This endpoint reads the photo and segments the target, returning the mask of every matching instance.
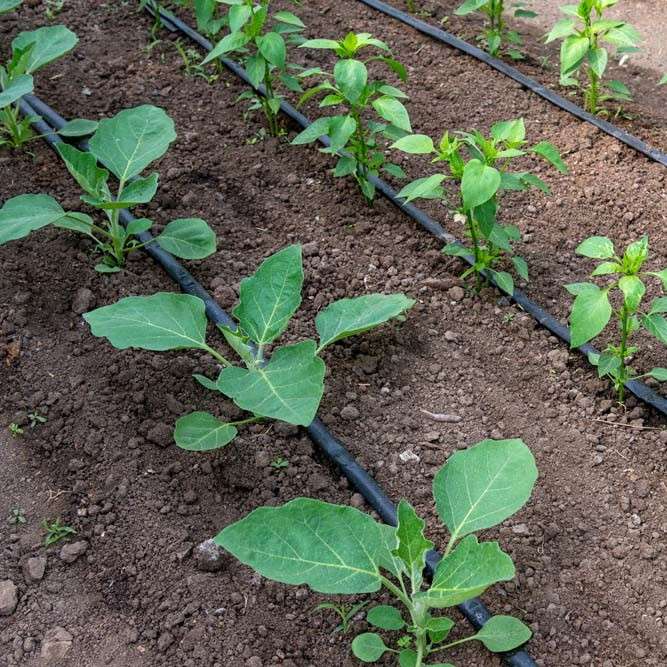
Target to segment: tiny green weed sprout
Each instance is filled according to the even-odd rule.
[[[270,465],[273,469],[278,470],[283,469],[289,467],[289,460],[283,457],[280,456],[271,461]]]
[[[614,80],[605,81],[604,77],[610,55],[603,43],[615,46],[617,54],[625,56],[638,50],[637,45],[642,38],[632,25],[622,21],[603,18],[605,10],[615,5],[619,0],[581,0],[578,4],[561,6],[561,11],[569,17],[558,21],[546,37],[547,43],[558,39],[562,40],[560,56],[560,70],[561,84],[569,86],[575,85],[584,87],[584,107],[591,114],[606,113],[603,106],[604,102],[611,100],[622,102],[632,99],[630,91],[622,82]],[[587,79],[586,83],[581,82],[582,77]]]
[[[24,434],[24,429],[20,427],[17,423],[13,422],[9,424],[8,429],[10,433],[13,437],[18,437]]]
[[[10,511],[7,521],[13,525],[20,525],[26,523],[26,518],[24,509],[20,507],[13,507]]]
[[[280,85],[293,92],[302,92],[301,84],[294,73],[301,68],[288,61],[288,47],[300,44],[303,40],[301,33],[306,26],[294,13],[283,10],[271,15],[269,0],[261,0],[258,5],[252,0],[233,1],[226,16],[229,33],[219,41],[206,57],[202,65],[228,54],[234,55],[244,67],[252,85],[256,89],[263,85],[264,95],[255,90],[244,92],[239,99],[251,100],[249,111],[261,109],[265,116],[270,134],[275,137],[282,134],[278,117],[282,97],[277,91]]]
[[[367,64],[376,61],[382,62],[404,82],[407,78],[405,67],[393,58],[386,44],[366,33],[349,33],[344,39],[337,41],[326,39],[315,39],[304,42],[301,48],[325,49],[333,51],[338,59],[331,74],[318,68],[308,69],[301,73],[301,77],[320,76],[323,81],[307,90],[301,98],[301,103],[317,95],[324,95],[319,107],[341,107],[345,113],[319,118],[294,138],[292,143],[297,145],[312,143],[321,136],[328,135],[332,145],[319,150],[325,153],[341,154],[333,173],[337,177],[353,175],[368,203],[373,201],[376,187],[369,179],[378,175],[381,170],[397,178],[404,178],[405,174],[399,166],[388,162],[378,142],[378,136],[382,135],[392,141],[412,131],[407,110],[401,100],[408,98],[402,91],[382,80],[369,80]],[[359,59],[360,52],[370,47],[380,52],[364,60]],[[365,119],[370,112],[376,114],[383,122]]]
[[[614,316],[619,332],[619,340],[607,346],[601,354],[589,354],[589,359],[597,368],[600,377],[610,377],[620,402],[624,402],[626,382],[636,378],[649,376],[659,381],[667,381],[667,368],[655,368],[639,376],[628,364],[632,356],[637,353],[638,348],[629,344],[632,335],[643,328],[657,338],[662,344],[667,345],[667,296],[656,297],[646,309],[641,308],[646,289],[643,279],[650,277],[656,278],[660,282],[663,294],[667,294],[667,268],[657,271],[641,271],[648,257],[649,246],[647,237],[631,243],[620,258],[617,254],[612,241],[606,237],[593,236],[585,240],[577,247],[576,252],[585,257],[602,260],[592,273],[592,277],[607,276],[612,279],[602,288],[590,282],[568,284],[565,288],[575,297],[570,314],[571,347],[578,347],[594,339],[603,331]],[[611,304],[619,300],[616,308]]]
[[[667,74],[664,74],[661,78],[658,83],[658,86],[667,85]]]
[[[158,185],[158,172],[143,177],[139,175],[149,164],[163,155],[176,137],[172,120],[162,109],[146,105],[123,111],[112,118],[101,120],[89,142],[91,152],[83,152],[66,143],[58,143],[58,151],[69,171],[86,194],[80,197],[84,203],[99,211],[99,221],[84,213],[65,211],[54,198],[44,194],[27,194],[8,199],[0,210],[0,245],[22,237],[49,224],[84,234],[91,238],[104,258],[95,267],[97,271],[107,273],[119,271],[124,265],[127,254],[144,246],[134,236],[152,228],[153,221],[146,218],[136,219],[125,227],[120,222],[120,210],[150,203],[156,193]],[[215,235],[206,222],[197,217],[171,221],[155,239],[166,250],[178,257],[186,259],[201,259],[214,252],[216,245]],[[109,181],[110,172],[119,180],[116,196],[111,193]],[[79,125],[91,122],[78,120],[70,123]],[[98,161],[107,168],[98,167]]]
[[[538,474],[532,453],[521,440],[487,440],[452,455],[432,481],[437,514],[449,531],[449,540],[429,587],[424,587],[423,574],[427,553],[434,545],[424,535],[425,523],[405,499],[398,504],[398,527],[381,524],[357,509],[301,497],[279,507],[260,507],[238,522],[224,528],[216,537],[215,542],[261,575],[278,582],[294,585],[307,585],[316,592],[336,595],[373,593],[385,588],[395,599],[396,604],[375,606],[367,612],[367,622],[379,630],[403,633],[394,649],[376,632],[361,633],[351,642],[354,655],[363,662],[375,663],[390,651],[402,667],[421,667],[433,655],[475,639],[496,653],[515,649],[531,637],[530,628],[511,616],[494,616],[474,635],[449,642],[445,641],[456,623],[438,612],[480,595],[496,582],[511,580],[515,575],[514,563],[496,542],[479,542],[475,533],[499,524],[520,509],[528,501]]]
[[[183,70],[186,76],[203,78],[209,84],[214,83],[220,76],[216,73],[211,73],[207,72],[206,67],[201,64],[199,51],[194,48],[185,46],[181,40],[178,39],[172,43],[183,63]]]
[[[268,419],[274,419],[296,425],[307,426],[314,420],[324,389],[325,364],[318,354],[334,342],[372,329],[392,319],[401,317],[415,302],[402,294],[370,294],[352,299],[340,299],[318,313],[315,322],[320,344],[310,339],[274,348],[269,359],[265,358],[266,351],[284,332],[301,302],[303,275],[301,247],[293,244],[267,258],[254,274],[241,282],[239,303],[233,311],[239,329],[220,328],[228,346],[241,357],[245,366],[235,366],[206,341],[207,322],[204,302],[197,297],[184,294],[160,293],[146,297],[129,297],[83,315],[94,335],[106,337],[117,349],[136,348],[159,351],[183,349],[203,350],[211,355],[223,368],[216,380],[197,374],[194,378],[208,389],[231,398],[238,407],[251,414],[237,422],[225,422],[206,412],[194,412],[178,419],[174,434],[175,443],[185,450],[208,451],[225,446],[236,437],[238,426]]]
[[[480,12],[488,18],[488,25],[478,40],[485,44],[490,55],[495,56],[499,55],[503,42],[507,42],[510,46],[504,52],[514,60],[523,59],[523,54],[517,47],[523,44],[521,37],[516,31],[507,29],[504,17],[504,0],[467,0],[453,12],[460,17],[476,12]],[[538,15],[533,11],[526,9],[523,3],[514,3],[514,17],[533,18]]]
[[[72,535],[76,534],[76,530],[70,526],[61,523],[59,519],[57,519],[51,522],[46,519],[44,519],[41,525],[46,534],[44,542],[45,546],[50,546]]]
[[[339,632],[343,634],[347,634],[351,628],[351,624],[356,614],[360,612],[364,607],[368,605],[368,601],[362,601],[356,604],[350,604],[327,602],[319,604],[315,607],[314,611],[332,610],[338,617],[341,622],[334,628],[333,633]]]
[[[35,411],[28,414],[29,423],[31,428],[35,428],[37,425],[47,423],[47,418],[42,415],[37,411]]]
[[[65,5],[65,0],[45,0],[45,15],[48,20],[53,21],[62,11]]]
[[[530,153],[540,156],[562,173],[567,173],[567,169],[555,147],[546,140],[527,148],[523,118],[500,122],[492,126],[489,138],[476,131],[451,136],[446,132],[437,147],[429,136],[417,134],[406,136],[391,146],[410,154],[434,155],[432,162],[445,162],[449,173],[437,173],[414,181],[403,188],[398,196],[409,202],[416,199],[447,199],[442,182],[450,178],[459,186],[459,202],[455,212],[465,224],[471,248],[455,243],[448,244],[442,251],[446,255],[475,258],[472,266],[463,273],[462,278],[475,274],[477,290],[482,287],[484,276],[491,276],[499,287],[511,295],[514,289],[514,281],[510,273],[493,268],[505,254],[509,256],[516,272],[523,280],[528,280],[528,267],[524,259],[514,254],[512,244],[522,238],[517,226],[498,223],[499,195],[504,190],[519,191],[534,187],[545,193],[549,193],[549,187],[535,174],[525,171],[508,171],[514,160]]]
[[[6,147],[16,150],[35,137],[28,118],[21,118],[18,103],[21,97],[33,91],[33,73],[61,57],[73,49],[78,41],[77,36],[63,25],[44,27],[32,31],[20,33],[12,42],[12,55],[10,60],[0,67],[0,148]]]
[[[0,0],[0,16],[15,10],[21,5],[23,0]]]

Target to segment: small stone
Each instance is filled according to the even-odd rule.
[[[359,493],[356,493],[351,496],[350,501],[350,505],[357,508],[361,508],[364,504],[364,500],[363,496]]]
[[[172,429],[167,424],[161,423],[153,427],[147,434],[147,439],[158,446],[165,448],[172,445],[173,440],[172,433]]]
[[[358,409],[352,405],[348,405],[342,408],[340,415],[344,419],[349,420],[353,420],[358,419],[360,414]]]
[[[308,257],[313,256],[319,254],[319,248],[317,242],[310,242],[304,244],[302,248],[303,253],[304,257]]]
[[[163,632],[158,639],[158,650],[161,652],[165,652],[174,641],[174,638],[172,634],[168,632]]]
[[[399,458],[402,462],[406,463],[411,462],[419,462],[420,460],[419,456],[409,449],[404,451],[399,454]]]
[[[47,559],[44,557],[31,557],[24,562],[23,567],[23,572],[26,583],[31,584],[40,581],[44,576],[47,563]]]
[[[54,627],[47,631],[42,642],[41,653],[42,660],[47,664],[56,664],[63,659],[70,649],[72,645],[73,637],[68,631],[61,627]]]
[[[196,546],[194,550],[194,559],[196,567],[200,570],[206,572],[213,572],[221,570],[224,564],[224,559],[225,553],[223,549],[216,544],[214,540],[210,538]]]
[[[523,524],[518,524],[513,526],[512,528],[512,532],[517,535],[525,536],[530,534],[529,528],[526,524],[522,523]]]
[[[88,541],[83,540],[72,543],[69,543],[63,546],[60,552],[60,559],[66,563],[74,563],[81,555],[87,551],[88,547]]]
[[[8,616],[13,614],[18,603],[18,594],[16,585],[10,580],[0,581],[0,616]]]
[[[451,342],[456,342],[458,339],[458,335],[454,332],[449,330],[445,332],[444,336],[446,341]]]
[[[448,291],[448,295],[450,299],[456,302],[460,301],[465,297],[465,293],[462,287],[458,286],[453,286]]]
[[[258,656],[251,656],[246,662],[246,667],[263,667],[263,663],[260,657]]]
[[[71,308],[72,312],[76,314],[82,314],[89,311],[94,304],[95,300],[93,292],[87,288],[79,288],[76,293],[72,301]]]
[[[322,475],[318,473],[313,473],[309,479],[309,485],[311,489],[315,492],[323,491],[331,486],[331,480]]]

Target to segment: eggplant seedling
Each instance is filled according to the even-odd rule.
[[[120,210],[151,202],[158,188],[158,172],[141,178],[140,173],[151,163],[163,155],[176,137],[173,122],[162,109],[146,105],[122,111],[112,118],[101,120],[89,142],[90,152],[83,152],[66,143],[58,143],[58,151],[70,173],[85,192],[81,200],[104,215],[99,222],[84,213],[65,211],[56,200],[46,194],[25,194],[7,200],[0,210],[0,244],[27,236],[30,232],[50,224],[87,235],[92,239],[103,258],[95,267],[97,271],[107,273],[119,271],[124,264],[127,254],[144,246],[135,236],[153,227],[153,220],[145,218],[135,219],[125,227],[120,223]],[[186,259],[200,259],[214,253],[216,245],[215,234],[203,219],[196,218],[172,220],[156,238],[162,248],[178,257]],[[109,184],[110,171],[119,181],[116,196],[112,195]],[[69,125],[90,126],[90,121],[77,120]],[[98,161],[109,169],[98,166]]]
[[[478,596],[495,583],[513,579],[516,571],[511,558],[496,542],[478,542],[475,533],[499,524],[520,509],[528,501],[538,474],[532,453],[521,440],[485,440],[469,449],[454,453],[433,479],[433,493],[438,516],[449,531],[449,539],[430,586],[424,587],[423,575],[427,554],[434,545],[424,535],[425,522],[405,499],[398,503],[398,527],[381,524],[356,508],[331,504],[308,498],[298,498],[278,507],[262,507],[223,529],[215,538],[217,544],[263,576],[280,583],[308,586],[318,593],[346,595],[373,593],[385,588],[395,599],[396,604],[375,606],[367,612],[367,622],[380,630],[403,633],[392,647],[376,632],[361,633],[351,642],[354,655],[363,662],[376,663],[388,652],[401,667],[422,667],[430,657],[474,639],[495,653],[513,650],[530,639],[531,630],[518,619],[506,615],[494,616],[475,634],[455,641],[446,641],[456,622],[438,612]]]
[[[450,173],[437,173],[414,181],[403,188],[397,195],[409,202],[416,199],[447,199],[442,183],[449,178],[459,186],[459,203],[455,211],[466,226],[466,232],[472,246],[468,248],[458,243],[450,243],[442,250],[445,255],[473,258],[470,268],[463,273],[462,278],[475,274],[477,290],[481,288],[484,277],[491,277],[501,289],[511,295],[514,289],[514,281],[511,274],[494,268],[504,254],[509,256],[516,272],[523,280],[529,280],[527,263],[523,258],[514,254],[512,244],[522,238],[517,226],[498,223],[499,194],[505,190],[521,191],[534,187],[548,194],[550,188],[535,174],[525,171],[508,171],[514,160],[530,153],[540,156],[562,173],[567,173],[567,169],[555,147],[546,140],[527,148],[523,118],[499,122],[492,126],[489,138],[478,131],[451,136],[446,132],[437,147],[429,136],[417,134],[406,136],[391,146],[410,154],[434,155],[432,163],[445,162]],[[469,155],[466,161],[464,150]]]
[[[197,297],[184,294],[160,293],[146,297],[129,297],[83,315],[95,336],[105,337],[117,349],[136,348],[159,351],[182,349],[204,350],[223,367],[216,380],[197,374],[194,378],[206,388],[231,398],[238,407],[251,415],[238,421],[225,422],[206,412],[194,412],[178,419],[174,434],[176,444],[185,450],[207,451],[223,447],[235,438],[238,426],[270,418],[296,425],[308,426],[315,417],[324,389],[325,364],[319,355],[327,347],[338,340],[370,330],[392,319],[401,317],[415,302],[402,294],[370,294],[352,299],[342,299],[331,304],[317,315],[315,322],[320,344],[311,339],[275,348],[269,360],[265,359],[266,349],[282,335],[300,304],[303,279],[301,247],[293,244],[266,259],[255,273],[241,282],[239,303],[233,312],[238,328],[219,327],[228,344],[242,359],[244,367],[236,366],[205,341],[207,324],[204,302]]]
[[[643,313],[640,307],[646,291],[644,280],[648,277],[658,278],[663,294],[667,294],[667,268],[657,271],[641,271],[648,257],[649,248],[647,236],[630,244],[621,257],[617,255],[612,241],[606,237],[593,236],[585,240],[577,247],[576,252],[585,257],[601,260],[590,276],[610,276],[613,281],[601,288],[590,282],[568,284],[565,288],[575,297],[570,314],[571,347],[578,347],[597,337],[607,326],[613,315],[620,334],[618,342],[608,345],[601,354],[589,354],[589,361],[597,367],[599,377],[609,377],[613,383],[619,402],[623,403],[625,396],[625,385],[628,381],[642,377],[652,377],[659,381],[667,381],[667,368],[656,367],[640,376],[627,364],[639,348],[630,344],[631,336],[641,329],[648,331],[663,344],[667,346],[667,296],[656,297]],[[620,296],[620,307],[612,307],[613,293]]]
[[[303,40],[301,33],[305,27],[300,18],[291,12],[283,10],[270,14],[270,0],[260,0],[259,5],[252,0],[232,1],[225,19],[230,32],[219,41],[201,63],[206,64],[228,54],[234,55],[244,67],[254,89],[242,94],[239,99],[251,100],[249,111],[261,109],[265,116],[270,134],[275,137],[282,133],[278,118],[282,96],[276,91],[281,84],[290,91],[300,93],[302,89],[298,78],[291,73],[301,68],[287,61],[289,46],[300,44]],[[263,93],[258,92],[263,85]]]
[[[61,57],[73,49],[78,41],[78,37],[63,25],[43,27],[33,31],[20,33],[12,42],[12,58],[0,67],[0,147],[6,146],[12,149],[17,149],[35,137],[30,124],[31,118],[21,118],[18,102],[20,98],[33,91],[33,73]]]
[[[508,56],[515,60],[523,59],[524,55],[517,47],[522,45],[522,39],[518,32],[507,29],[504,17],[504,0],[467,0],[457,8],[454,13],[459,16],[465,16],[475,12],[480,12],[488,18],[488,25],[478,39],[485,44],[489,54],[495,57],[499,54],[504,41],[508,42],[511,46],[505,51]],[[524,3],[514,3],[514,17],[533,18],[537,16],[536,12],[525,8]]]
[[[21,5],[23,0],[0,0],[0,16],[16,9]]]
[[[615,5],[619,0],[581,0],[578,4],[561,6],[561,11],[569,17],[558,21],[546,37],[546,44],[561,38],[560,65],[561,85],[584,87],[584,109],[593,114],[606,113],[602,104],[610,99],[621,102],[633,99],[631,93],[625,84],[616,80],[604,81],[604,75],[607,68],[609,53],[606,47],[601,44],[605,42],[616,47],[616,53],[624,57],[639,50],[637,46],[641,39],[640,33],[631,25],[623,21],[602,18],[606,9]],[[586,84],[580,82],[581,77],[588,79]]]
[[[319,76],[325,80],[305,91],[299,103],[324,93],[319,107],[341,106],[344,110],[342,114],[319,118],[293,139],[292,144],[298,145],[312,143],[325,134],[330,138],[330,146],[319,150],[325,153],[341,154],[333,173],[337,177],[353,175],[368,204],[374,200],[375,187],[369,178],[378,176],[380,169],[397,178],[406,177],[400,167],[387,161],[377,139],[380,134],[393,141],[412,131],[407,110],[401,100],[408,98],[402,91],[382,80],[369,80],[367,64],[376,61],[383,63],[404,82],[408,77],[403,65],[391,57],[389,46],[367,33],[349,33],[344,39],[337,41],[326,39],[315,39],[304,42],[300,48],[324,49],[333,51],[338,59],[331,74],[318,68],[306,69],[300,77]],[[381,52],[364,60],[357,58],[361,50],[371,47]],[[383,122],[364,119],[368,114],[374,112]]]

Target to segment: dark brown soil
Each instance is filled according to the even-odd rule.
[[[234,101],[243,88],[227,73],[217,85],[181,75],[178,55],[166,42],[147,51],[149,19],[120,3],[106,5],[72,0],[58,18],[82,37],[75,53],[38,77],[38,93],[67,117],[100,117],[143,102],[163,106],[175,120],[180,138],[160,164],[162,186],[148,213],[161,225],[176,217],[202,216],[216,229],[220,250],[214,257],[188,265],[227,309],[234,304],[239,280],[269,254],[291,241],[304,243],[307,281],[302,309],[287,337],[312,335],[314,314],[329,301],[370,291],[404,291],[419,300],[408,320],[339,346],[328,353],[329,376],[321,416],[394,498],[407,497],[429,518],[430,537],[442,544],[430,494],[430,479],[450,453],[487,437],[522,437],[538,459],[540,479],[528,508],[493,533],[517,561],[518,578],[484,596],[491,610],[517,614],[536,631],[529,649],[540,665],[659,666],[667,662],[667,500],[664,420],[629,399],[626,412],[614,406],[611,394],[586,363],[492,291],[458,299],[458,265],[442,258],[438,244],[383,200],[367,209],[350,183],[331,178],[327,156],[273,140],[255,141],[260,119],[244,120]],[[0,249],[0,364],[1,408],[0,580],[11,579],[20,589],[17,611],[0,621],[0,665],[41,665],[44,634],[59,625],[73,637],[63,665],[337,667],[357,664],[349,656],[350,637],[331,633],[337,620],[312,609],[322,599],[308,591],[269,584],[229,558],[215,574],[198,570],[191,548],[257,506],[308,495],[336,502],[355,502],[352,489],[314,452],[304,433],[278,425],[249,430],[223,453],[193,456],[174,447],[169,433],[177,416],[196,407],[224,414],[231,408],[215,402],[189,377],[193,371],[213,372],[210,360],[193,353],[120,352],[92,336],[72,304],[104,305],[122,296],[174,289],[158,268],[139,255],[121,275],[98,276],[87,243],[67,233],[45,230]],[[559,177],[529,161],[553,187],[553,197],[526,192],[504,199],[503,219],[518,224],[531,240],[522,248],[532,270],[529,294],[564,319],[569,305],[561,283],[583,279],[590,266],[572,255],[577,242],[595,232],[622,242],[649,233],[656,267],[667,263],[665,169],[571,118],[486,68],[348,0],[333,5],[317,1],[298,9],[313,36],[335,37],[350,29],[370,31],[389,42],[410,68],[410,109],[415,130],[438,135],[446,129],[487,128],[497,120],[524,115],[531,140],[549,139],[562,149],[573,173]],[[25,192],[47,192],[74,209],[79,194],[56,157],[38,141],[33,156],[2,154],[1,200]],[[70,542],[87,540],[88,550],[71,565],[60,560],[60,545],[45,549],[40,521],[57,518],[78,530]],[[457,665],[489,666],[501,663],[477,646],[450,656]],[[48,557],[45,579],[28,586],[21,569],[35,554]],[[646,338],[636,366],[643,369],[664,361],[664,351]],[[5,53],[18,25],[14,18],[0,22],[0,48]],[[40,3],[20,11],[21,27],[44,22]],[[422,410],[458,414],[459,424],[432,423]],[[25,511],[26,523],[14,526],[3,520],[17,506]],[[445,227],[458,234],[445,207],[432,207]],[[13,439],[5,427],[13,421],[24,425],[25,435]],[[37,410],[49,420],[30,429],[27,414]],[[269,463],[280,455],[290,461],[288,469],[276,472]],[[412,159],[405,164],[416,177],[426,166]],[[360,411],[356,420],[340,415],[346,405]],[[404,463],[400,455],[410,449],[420,460]]]

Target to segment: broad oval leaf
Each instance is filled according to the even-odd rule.
[[[30,74],[59,58],[73,49],[79,41],[77,35],[63,25],[57,25],[43,27],[35,30],[20,33],[12,42],[12,50],[23,50],[32,44],[33,46],[28,56],[26,73]]]
[[[520,646],[530,639],[532,632],[526,625],[519,620],[511,616],[502,615],[498,615],[490,618],[476,634],[474,638],[482,642],[491,652],[503,652],[510,651]]]
[[[381,96],[373,101],[372,105],[378,115],[396,127],[407,132],[412,132],[408,113],[404,105],[398,100],[389,96]]]
[[[202,61],[202,65],[206,64],[219,57],[226,54],[239,49],[246,45],[250,38],[242,31],[230,33],[224,37],[215,46]]]
[[[618,286],[624,296],[624,302],[628,309],[635,311],[637,310],[644,295],[646,290],[645,285],[639,277],[634,275],[630,275],[626,276],[622,276],[619,281]]]
[[[191,451],[209,451],[223,447],[233,440],[238,432],[235,426],[221,421],[209,413],[198,411],[181,417],[177,420],[174,432],[174,440],[180,448]]]
[[[492,137],[499,142],[522,142],[525,138],[525,125],[523,117],[514,120],[502,121],[494,124],[491,128],[490,132]]]
[[[0,15],[4,14],[13,10],[20,6],[23,0],[0,0]]]
[[[343,95],[352,103],[357,103],[367,83],[368,77],[368,72],[366,66],[363,62],[350,58],[337,61],[334,70],[334,76],[336,84]]]
[[[55,199],[47,195],[41,194],[24,194],[12,198],[6,201],[0,210],[0,245],[26,236],[31,232],[53,223],[65,216],[65,212]]]
[[[215,538],[216,543],[231,553],[241,562],[251,567],[263,576],[278,582],[295,585],[305,584],[317,592],[335,594],[371,593],[381,588],[379,563],[386,555],[385,533],[394,529],[380,524],[364,513],[352,507],[334,505],[309,498],[298,498],[278,507],[260,507],[238,522],[223,529]]]
[[[642,318],[642,322],[645,328],[661,342],[667,346],[667,319],[658,313],[647,315]]]
[[[0,91],[0,110],[15,102],[25,95],[31,93],[33,90],[33,77],[28,74],[24,74],[17,77],[10,81],[4,90]]]
[[[193,260],[205,258],[216,251],[216,237],[214,232],[204,220],[199,218],[176,219],[169,223],[157,238],[161,247],[176,257]]]
[[[199,298],[191,295],[161,292],[150,296],[136,296],[124,298],[113,304],[99,308],[87,313],[83,316],[90,326],[93,335],[107,338],[112,345],[118,349],[137,348],[158,351],[177,349],[208,349],[205,341],[207,321],[204,302]]]
[[[328,134],[331,120],[331,117],[321,117],[312,122],[311,124],[294,138],[291,143],[293,145],[300,145],[309,143],[318,140],[321,136],[325,136]]]
[[[106,169],[100,168],[93,153],[81,151],[68,143],[62,142],[56,145],[58,153],[63,160],[67,169],[82,189],[96,199],[110,200],[111,196],[107,184],[109,173]]]
[[[582,37],[575,35],[566,38],[561,45],[561,52],[560,56],[561,66],[561,77],[566,77],[577,69],[581,64],[587,55],[589,48],[589,41],[587,37]]]
[[[429,154],[434,152],[435,148],[431,137],[421,134],[414,134],[403,137],[390,146],[409,154]]]
[[[105,209],[129,208],[141,203],[147,203],[152,200],[157,190],[159,177],[156,171],[149,176],[144,178],[137,178],[125,186],[119,196],[118,200],[107,202],[99,207]]]
[[[559,19],[553,27],[545,39],[545,43],[548,43],[557,39],[572,36],[575,32],[575,21],[571,19]]]
[[[98,128],[89,143],[91,153],[123,183],[138,175],[151,163],[163,155],[176,137],[173,122],[163,109],[148,104],[122,111],[112,118],[100,121]]]
[[[571,339],[570,344],[572,348],[578,347],[593,339],[607,326],[612,314],[612,307],[609,300],[607,291],[594,286],[583,290],[577,295],[573,303],[570,316],[570,333]]]
[[[444,197],[444,190],[440,184],[447,177],[443,174],[434,174],[430,176],[417,179],[403,187],[397,196],[403,199],[408,203],[418,198],[431,199],[438,199]]]
[[[454,12],[457,16],[463,16],[471,13],[479,9],[487,4],[488,0],[465,0],[465,2],[458,7]]]
[[[560,173],[567,174],[569,170],[567,166],[562,159],[559,151],[550,142],[542,141],[532,147],[531,151],[540,156],[557,169]]]
[[[275,32],[270,32],[257,39],[259,51],[268,62],[282,70],[285,69],[286,53],[286,47],[285,42],[282,36]]]
[[[613,243],[609,238],[601,236],[592,236],[580,243],[575,250],[576,253],[589,258],[598,259],[608,259],[614,257],[615,251]]]
[[[308,426],[315,417],[324,389],[325,364],[316,354],[315,341],[307,340],[296,344],[283,347],[276,350],[266,365],[262,366],[258,365],[249,369],[237,367],[228,367],[223,369],[217,381],[218,390],[233,399],[237,406],[260,416],[273,418],[296,425]]]
[[[265,345],[275,340],[285,331],[291,318],[301,303],[301,292],[303,281],[301,245],[290,245],[264,260],[255,273],[241,281],[239,293],[239,302],[233,312],[245,334],[259,345]]]
[[[484,440],[466,450],[454,453],[435,477],[433,483],[433,492],[439,516],[453,537],[457,538],[495,525],[505,520],[523,506],[530,496],[537,477],[537,470],[531,450],[519,439],[503,440]]]
[[[355,637],[351,646],[353,654],[360,660],[367,663],[374,663],[378,661],[385,652],[389,650],[380,636],[375,633],[363,633]]]
[[[418,516],[412,506],[406,500],[401,500],[397,508],[398,522],[396,533],[398,545],[394,553],[405,565],[411,582],[412,591],[417,591],[421,588],[423,570],[425,566],[426,554],[435,545],[424,537],[425,521]]]
[[[362,333],[382,324],[402,314],[413,306],[415,301],[400,293],[387,295],[379,294],[371,294],[358,297],[341,299],[329,305],[316,316],[316,328],[320,338],[320,349],[344,338]]]
[[[74,119],[69,121],[62,127],[58,131],[58,135],[66,137],[79,137],[91,135],[95,132],[98,126],[98,122],[96,121],[85,119]]]
[[[429,607],[442,608],[454,606],[479,595],[490,586],[495,583],[512,579],[515,574],[515,569],[511,558],[501,550],[497,542],[478,542],[476,536],[468,535],[457,545],[453,551],[439,562],[431,586],[427,591],[417,594],[417,598],[425,602]]]
[[[463,203],[466,210],[470,210],[483,204],[489,200],[495,195],[501,184],[501,176],[499,171],[483,163],[479,160],[473,159],[466,164],[463,174],[461,184],[461,191]]]
[[[373,608],[367,613],[366,620],[372,625],[381,629],[388,630],[398,630],[405,626],[405,622],[399,610],[392,606],[388,605],[380,605]]]

